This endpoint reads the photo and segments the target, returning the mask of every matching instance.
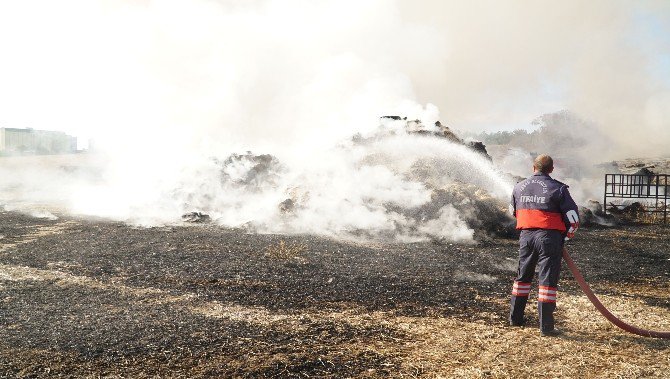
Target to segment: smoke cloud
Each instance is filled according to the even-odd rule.
[[[474,128],[509,129],[524,127],[540,115],[566,109],[593,123],[604,134],[612,137],[615,144],[604,151],[606,156],[595,159],[607,159],[654,154],[667,154],[670,130],[667,126],[670,88],[670,3],[663,1],[632,2],[628,1],[561,1],[445,2],[425,4],[401,3],[402,12],[412,19],[436,25],[436,32],[444,36],[444,54],[436,54],[435,75],[419,75],[412,78],[419,101],[432,100],[454,125],[465,130]]]
[[[429,124],[439,119],[458,129],[475,131],[526,126],[539,115],[567,108],[586,119],[596,130],[611,137],[611,147],[594,150],[593,163],[616,157],[667,153],[670,131],[664,124],[670,115],[669,44],[670,8],[666,2],[578,1],[463,2],[459,1],[249,1],[177,0],[155,1],[68,0],[57,2],[30,0],[0,4],[0,126],[63,130],[94,141],[100,172],[92,176],[43,174],[41,168],[22,168],[26,180],[10,185],[22,189],[22,201],[37,196],[42,201],[57,201],[68,210],[151,224],[174,219],[181,211],[202,210],[212,213],[220,223],[235,226],[251,223],[261,231],[384,235],[393,232],[408,240],[436,237],[465,241],[473,237],[462,203],[442,204],[433,218],[418,221],[407,215],[408,209],[418,209],[431,201],[433,191],[456,183],[475,186],[501,202],[507,199],[511,183],[495,166],[474,153],[449,141],[409,136],[400,132],[363,146],[351,142],[352,135],[376,136],[380,115],[397,114]],[[223,159],[249,151],[277,157],[276,178],[253,189],[220,179]],[[420,180],[412,174],[419,163],[442,158],[448,170]],[[291,197],[300,205],[289,218],[278,213],[277,204]],[[228,176],[245,175],[249,168],[242,162],[239,167],[226,166]]]

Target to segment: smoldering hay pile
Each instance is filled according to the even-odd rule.
[[[366,135],[359,134],[316,157],[309,157],[315,161],[296,168],[285,164],[276,156],[254,152],[232,154],[223,159],[211,158],[207,168],[201,171],[197,186],[181,183],[169,194],[180,203],[186,221],[203,221],[202,214],[210,215],[213,222],[229,226],[242,227],[254,232],[311,233],[347,239],[410,241],[434,240],[463,242],[491,235],[507,235],[513,228],[513,221],[507,213],[507,200],[514,180],[494,167],[483,144],[463,141],[439,121],[432,125],[395,116],[382,117],[378,129]]]

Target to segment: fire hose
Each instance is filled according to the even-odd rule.
[[[627,332],[642,336],[658,338],[670,339],[670,331],[654,331],[642,329],[628,324],[624,322],[611,313],[600,301],[592,291],[584,279],[581,273],[568,253],[567,249],[564,246],[563,251],[563,257],[580,287],[599,312],[609,321]]]

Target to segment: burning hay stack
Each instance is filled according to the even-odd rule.
[[[491,156],[487,152],[485,144],[480,141],[466,141],[458,136],[447,126],[438,120],[432,125],[426,125],[419,119],[407,121],[407,117],[393,116],[381,116],[381,121],[382,125],[386,125],[390,122],[396,122],[400,121],[405,123],[405,132],[412,134],[438,137],[439,138],[443,138],[451,142],[465,146],[481,154],[490,161],[492,160]]]
[[[509,235],[513,229],[513,221],[507,213],[505,178],[490,165],[491,159],[482,142],[466,142],[439,121],[429,125],[397,116],[385,116],[377,130],[365,136],[358,134],[347,144],[336,147],[329,159],[339,159],[329,171],[322,169],[310,172],[294,172],[277,157],[267,154],[233,154],[222,160],[211,160],[217,183],[207,192],[182,193],[181,197],[190,208],[216,216],[229,210],[245,208],[251,202],[264,203],[265,207],[254,210],[255,219],[242,220],[239,224],[254,231],[269,231],[287,233],[313,232],[347,238],[379,239],[407,241],[428,240],[469,241],[491,235]],[[312,230],[315,222],[322,222],[320,229]],[[329,220],[330,207],[337,220]],[[221,194],[227,195],[229,200],[221,202]],[[409,143],[412,153],[404,153]]]

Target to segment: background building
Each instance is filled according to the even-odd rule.
[[[48,154],[60,154],[75,153],[77,150],[77,138],[61,132],[30,129],[6,128],[0,128],[0,154],[4,155],[25,154],[33,154],[37,155]]]

